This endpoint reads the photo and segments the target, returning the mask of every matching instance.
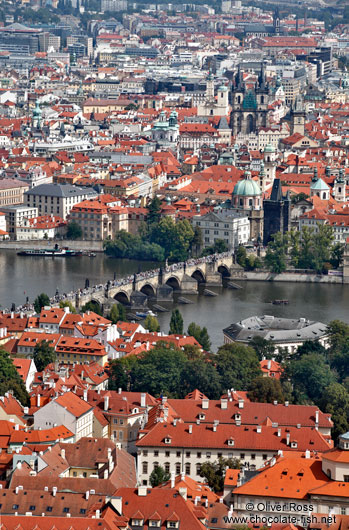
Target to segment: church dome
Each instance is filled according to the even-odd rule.
[[[270,144],[266,145],[266,146],[264,150],[264,153],[274,153],[275,151],[274,147]]]
[[[251,179],[251,174],[245,174],[245,178],[237,183],[234,188],[233,193],[234,196],[243,196],[248,197],[257,196],[261,195],[261,190],[257,182]]]
[[[315,181],[313,181],[310,187],[311,190],[320,191],[327,191],[329,190],[329,186],[321,179],[319,178]]]

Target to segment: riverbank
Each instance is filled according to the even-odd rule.
[[[57,244],[61,247],[67,247],[73,250],[78,250],[98,252],[103,252],[103,241],[95,241],[73,240],[56,240],[52,241],[48,240],[40,240],[18,241],[14,241],[0,241],[0,249],[13,250],[41,249],[52,248]]]
[[[328,284],[341,284],[345,283],[343,277],[341,276],[320,275],[315,273],[299,273],[285,272],[280,274],[272,273],[269,271],[245,271],[242,273],[240,272],[231,276],[232,280],[252,281],[275,282],[317,283]]]

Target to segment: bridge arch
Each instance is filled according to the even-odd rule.
[[[141,289],[140,290],[142,293],[149,297],[154,298],[156,297],[156,293],[154,288],[151,284],[147,283],[148,284],[143,285]]]
[[[206,279],[205,280],[205,276],[203,273],[200,269],[196,269],[191,275],[198,283],[205,283]]]
[[[180,283],[177,277],[173,276],[172,276],[167,279],[166,284],[170,286],[174,291],[179,291],[180,289]]]
[[[228,267],[225,265],[222,265],[218,266],[218,271],[222,276],[223,277],[229,277],[230,275],[229,267]]]
[[[119,302],[125,305],[130,305],[130,299],[127,293],[123,291],[119,291],[114,295],[114,299]]]

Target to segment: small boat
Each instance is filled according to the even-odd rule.
[[[274,305],[285,305],[289,304],[289,300],[273,300],[271,303]]]
[[[51,249],[34,249],[22,250],[16,253],[21,256],[29,256],[52,257],[66,257],[81,256],[83,252],[65,248],[60,248],[56,246],[55,248]]]
[[[157,314],[150,310],[146,312],[136,312],[136,316],[139,318],[146,318],[148,316],[152,316],[156,317],[157,315]]]

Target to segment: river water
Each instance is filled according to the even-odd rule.
[[[336,284],[279,283],[250,281],[239,283],[243,288],[238,290],[220,287],[208,287],[219,296],[212,297],[202,295],[184,295],[193,304],[179,304],[178,306],[183,316],[185,329],[192,320],[208,329],[214,352],[223,342],[222,329],[230,324],[248,316],[268,314],[292,318],[304,317],[319,320],[325,323],[337,318],[349,323],[349,285],[344,286]],[[55,293],[57,288],[61,294],[84,286],[87,277],[91,285],[102,283],[114,277],[120,278],[138,271],[157,268],[158,264],[150,262],[138,262],[130,260],[117,260],[99,254],[94,258],[84,256],[72,258],[49,258],[17,256],[14,250],[0,250],[0,308],[10,307],[13,302],[17,305],[24,303],[27,295],[32,302],[39,293],[44,292],[51,296]],[[157,314],[162,330],[167,333],[169,328],[170,312]],[[275,299],[289,299],[289,306],[276,306],[269,303]],[[178,304],[165,304],[159,304],[171,309]]]

